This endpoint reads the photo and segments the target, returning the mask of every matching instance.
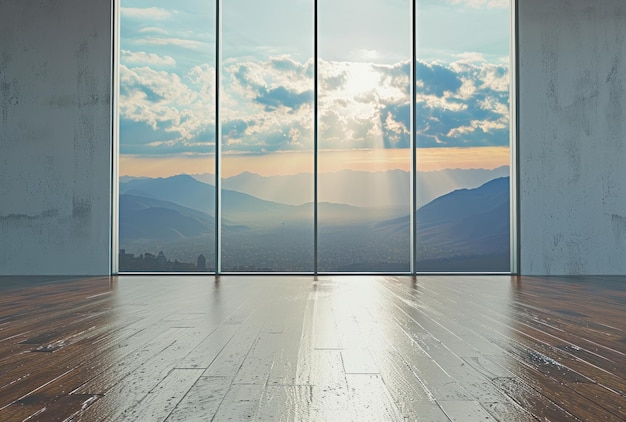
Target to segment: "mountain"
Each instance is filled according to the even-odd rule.
[[[493,179],[477,188],[454,190],[417,209],[418,271],[509,271],[509,177]],[[214,234],[214,218],[201,210],[190,208],[187,203],[198,207],[197,198],[210,202],[210,206],[199,204],[212,213],[214,187],[200,182],[189,176],[182,175],[163,179],[130,180],[121,186],[120,205],[120,237],[122,246],[138,253],[155,248],[184,262],[192,262],[206,245],[206,238]],[[310,244],[302,240],[311,236],[313,205],[309,203],[296,206],[261,200],[250,195],[226,190],[222,196],[224,202],[222,227],[228,246],[224,250],[226,260],[277,269],[304,268],[310,260]],[[325,271],[371,271],[382,268],[408,268],[409,216],[393,219],[385,209],[357,207],[349,205],[323,202],[318,205],[319,237],[322,248],[320,262]],[[185,204],[176,203],[168,198],[179,200]]]
[[[119,200],[120,241],[124,242],[129,240],[146,239],[156,239],[166,241],[171,241],[214,233],[214,219],[204,213],[169,202],[150,198],[146,198],[125,194],[121,194]]]
[[[477,188],[456,190],[438,198],[418,209],[417,216],[418,262],[420,271],[438,271],[442,268],[446,271],[474,271],[471,257],[492,257],[489,266],[481,259],[481,271],[509,271],[509,250],[510,246],[509,177],[503,177],[492,180]],[[405,216],[400,218],[389,220],[377,225],[377,230],[384,231],[390,236],[395,236],[410,229],[409,217]],[[450,261],[464,262],[456,266]]]
[[[144,179],[134,179],[124,183],[120,183],[120,195],[128,195],[173,203],[213,216],[215,212],[215,187],[199,181],[188,175],[178,175],[166,178]],[[253,225],[276,226],[288,221],[311,221],[313,217],[313,207],[311,203],[307,203],[297,206],[259,199],[251,195],[230,190],[222,190],[222,216],[225,224],[255,226]],[[323,202],[318,204],[318,211],[321,217],[326,221],[334,223],[355,223],[365,220],[390,218],[393,214],[386,210],[365,210],[349,205]]]
[[[187,175],[183,174],[165,178],[153,178],[133,179],[120,184],[120,194],[130,195],[156,199],[171,202],[190,208],[204,212],[210,215],[214,214],[214,200],[215,192],[214,187],[198,181],[192,177]]]
[[[409,205],[410,176],[408,172],[400,170],[381,171],[377,172],[344,170],[336,172],[319,174],[318,187],[320,202],[339,203],[360,207],[393,207],[406,210]],[[311,174],[301,174],[281,176],[263,176],[248,172],[244,172],[222,180],[222,188],[249,194],[261,199],[293,205],[298,205],[313,201],[313,178]],[[417,173],[417,202],[419,207],[444,194],[462,188],[477,188],[491,179],[509,176],[509,166],[505,166],[494,169],[448,169]],[[210,184],[214,182],[214,175],[207,173],[192,176],[198,180]]]
[[[143,177],[127,176],[120,176],[119,178],[119,182],[121,183],[125,183],[136,179],[147,179],[147,177]]]
[[[135,179],[120,184],[120,193],[124,194],[156,199],[175,203],[185,207],[201,211],[209,215],[215,215],[215,187],[197,180],[191,176],[184,174],[163,178]],[[226,190],[222,190],[222,209],[224,217],[228,219],[230,214],[234,215],[248,217],[252,215],[281,214],[286,212],[294,207],[269,201],[262,200],[247,194]]]

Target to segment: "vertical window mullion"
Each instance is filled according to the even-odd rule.
[[[510,7],[511,12],[510,47],[510,98],[509,103],[511,108],[509,113],[510,119],[510,149],[511,159],[510,172],[511,188],[510,199],[511,203],[510,210],[510,233],[511,238],[510,245],[510,253],[511,259],[510,270],[511,274],[520,275],[521,271],[521,248],[520,243],[521,239],[520,222],[521,209],[520,206],[520,189],[519,170],[520,166],[519,153],[519,109],[518,105],[519,81],[518,75],[519,53],[519,19],[518,14],[519,4],[518,0],[511,0]]]
[[[410,125],[411,171],[410,184],[411,189],[410,230],[410,243],[411,251],[410,255],[411,259],[410,271],[414,276],[417,272],[416,264],[417,258],[417,235],[416,231],[417,225],[417,164],[416,148],[417,144],[416,115],[416,100],[415,96],[416,92],[416,62],[417,58],[416,47],[417,49],[416,40],[417,31],[416,24],[416,2],[419,0],[411,0],[411,46],[412,48],[410,70]]]
[[[314,240],[314,274],[317,275],[318,271],[318,0],[313,0],[314,4],[314,14],[313,37],[314,46],[313,57],[314,77],[313,114],[313,148],[314,162],[313,171],[314,193],[314,214],[313,218]]]
[[[215,272],[217,276],[221,273],[221,147],[221,140],[220,103],[221,89],[220,91],[221,74],[221,0],[216,0],[216,36],[215,59],[216,63],[215,72],[215,164],[215,219],[214,223],[215,231]]]

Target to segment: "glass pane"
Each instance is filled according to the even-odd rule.
[[[416,271],[510,272],[509,121],[510,6],[508,1],[467,1],[443,2],[436,0],[417,0],[416,126],[417,136],[417,258]]]
[[[211,0],[181,0],[174,2],[163,0],[121,0],[120,20],[119,93],[119,154],[119,217],[120,271],[213,271],[215,266],[214,236],[215,98],[215,2]]]
[[[313,63],[313,3],[309,0],[279,0],[260,2],[256,0],[230,0],[222,2],[222,88],[220,101],[222,191],[222,271],[269,271],[300,272],[313,271]]]
[[[409,2],[382,0],[320,0],[318,8],[319,60],[319,227],[319,270],[323,272],[406,272],[410,270],[410,107],[411,15]]]

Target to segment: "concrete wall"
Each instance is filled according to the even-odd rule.
[[[0,10],[0,274],[108,274],[110,254],[110,131],[111,17],[109,0],[1,0]]]
[[[626,1],[618,0],[519,0],[520,35],[519,40],[520,121],[520,141],[521,269],[522,274],[626,274],[626,66]]]

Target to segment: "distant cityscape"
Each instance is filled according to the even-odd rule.
[[[127,253],[125,249],[120,249],[119,254],[119,265],[120,271],[151,272],[171,272],[198,271],[202,272],[207,271],[213,271],[213,268],[207,268],[205,255],[200,254],[197,258],[196,263],[181,262],[177,260],[172,261],[167,258],[162,250],[156,255],[148,252],[135,256],[135,254]]]
[[[207,266],[207,262],[206,258],[202,253],[198,256],[195,263],[186,262],[182,262],[177,259],[172,260],[168,259],[162,250],[157,255],[147,252],[137,255],[131,253],[127,253],[125,249],[120,249],[119,254],[119,265],[120,271],[139,272],[215,272],[214,266]],[[271,272],[276,271],[268,267],[258,267],[254,265],[239,265],[226,270],[233,272]]]
[[[120,239],[119,270],[125,272],[215,272],[215,220],[205,199],[214,197],[214,187],[184,174],[168,178],[132,180],[121,184],[120,207]],[[417,264],[422,271],[510,271],[509,249],[509,177],[496,177],[477,187],[456,189],[433,200],[418,209],[415,235],[419,241],[416,252]],[[220,247],[221,269],[226,272],[312,272],[314,267],[313,228],[310,220],[310,207],[299,207],[264,200],[235,191],[223,191],[223,219]],[[406,272],[410,270],[410,219],[407,212],[396,217],[379,213],[380,209],[323,203],[319,206],[324,218],[318,225],[318,240],[317,269],[323,272]]]

